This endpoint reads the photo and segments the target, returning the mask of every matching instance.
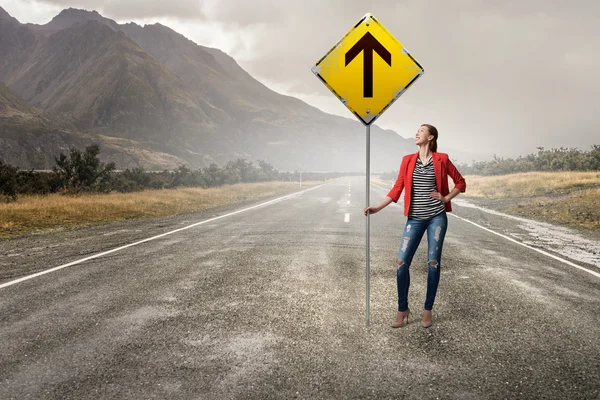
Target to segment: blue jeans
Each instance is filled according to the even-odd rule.
[[[424,306],[424,310],[432,310],[440,278],[440,268],[443,243],[447,227],[447,215],[445,211],[440,214],[428,220],[421,220],[408,218],[403,233],[397,257],[396,269],[398,296],[398,312],[404,312],[408,307],[408,292],[410,284],[410,277],[409,268],[415,253],[419,245],[425,231],[427,231],[428,247],[428,268],[427,289],[426,298]]]

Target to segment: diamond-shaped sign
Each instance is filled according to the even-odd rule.
[[[372,14],[368,13],[311,69],[323,82],[362,123],[369,126],[424,73],[424,69]]]

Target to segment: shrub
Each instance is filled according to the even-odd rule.
[[[71,148],[69,157],[62,153],[57,159],[55,156],[56,166],[52,168],[54,172],[58,174],[60,182],[64,192],[69,193],[92,192],[110,192],[111,177],[110,172],[114,170],[115,166],[114,161],[105,165],[99,161],[98,155],[100,151],[100,147],[96,143],[87,147],[83,153],[79,150],[75,148]]]
[[[17,187],[18,169],[10,165],[6,164],[0,159],[0,194],[4,197],[6,202],[16,201],[17,197]]]

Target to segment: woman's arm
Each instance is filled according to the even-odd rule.
[[[408,158],[405,156],[402,160],[399,171],[396,181],[394,185],[383,200],[376,206],[370,206],[364,209],[364,214],[367,215],[368,213],[372,214],[376,213],[380,211],[387,206],[392,202],[397,202],[401,194],[404,189],[404,177],[406,173],[406,165]]]
[[[447,195],[443,197],[442,201],[445,203],[449,202],[449,201],[455,197],[460,193],[461,193],[460,189],[454,187],[451,192]]]
[[[448,157],[448,164],[447,162],[448,169],[448,173],[452,179],[455,184],[455,187],[452,192],[456,189],[463,193],[466,191],[466,182],[465,180],[458,170],[454,165]],[[459,193],[455,193],[450,199],[456,196]]]
[[[438,192],[434,192],[430,193],[430,197],[434,198],[446,203],[455,197],[460,193],[464,193],[466,190],[466,182],[465,180],[458,170],[448,158],[447,163],[448,174],[452,179],[456,186],[445,196]]]
[[[371,206],[367,208],[364,209],[364,214],[367,215],[367,213],[374,214],[380,211],[391,203],[393,200],[391,197],[387,196],[376,206]]]
[[[397,179],[394,185],[387,195],[392,201],[397,202],[401,194],[404,189],[404,177],[406,173],[407,163],[408,158],[405,156],[402,160]]]

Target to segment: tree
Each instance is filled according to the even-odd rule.
[[[206,182],[208,187],[212,187],[221,186],[224,184],[224,177],[220,169],[217,164],[211,163],[208,167],[203,169],[203,177]]]
[[[262,160],[258,160],[259,167],[262,174],[260,175],[259,175],[261,180],[278,180],[279,178],[279,173],[273,166]]]
[[[17,197],[17,180],[18,168],[4,163],[1,159],[0,161],[0,192],[5,198],[6,202],[16,201]]]
[[[589,169],[592,170],[600,170],[600,145],[593,145],[589,155]]]
[[[98,155],[101,149],[98,144],[93,144],[85,148],[83,153],[75,148],[70,148],[70,156],[65,155],[61,152],[59,158],[54,157],[57,165],[52,170],[59,174],[64,191],[69,193],[90,192],[110,191],[111,178],[110,174],[115,168],[115,163],[111,162],[105,165],[99,161]]]

